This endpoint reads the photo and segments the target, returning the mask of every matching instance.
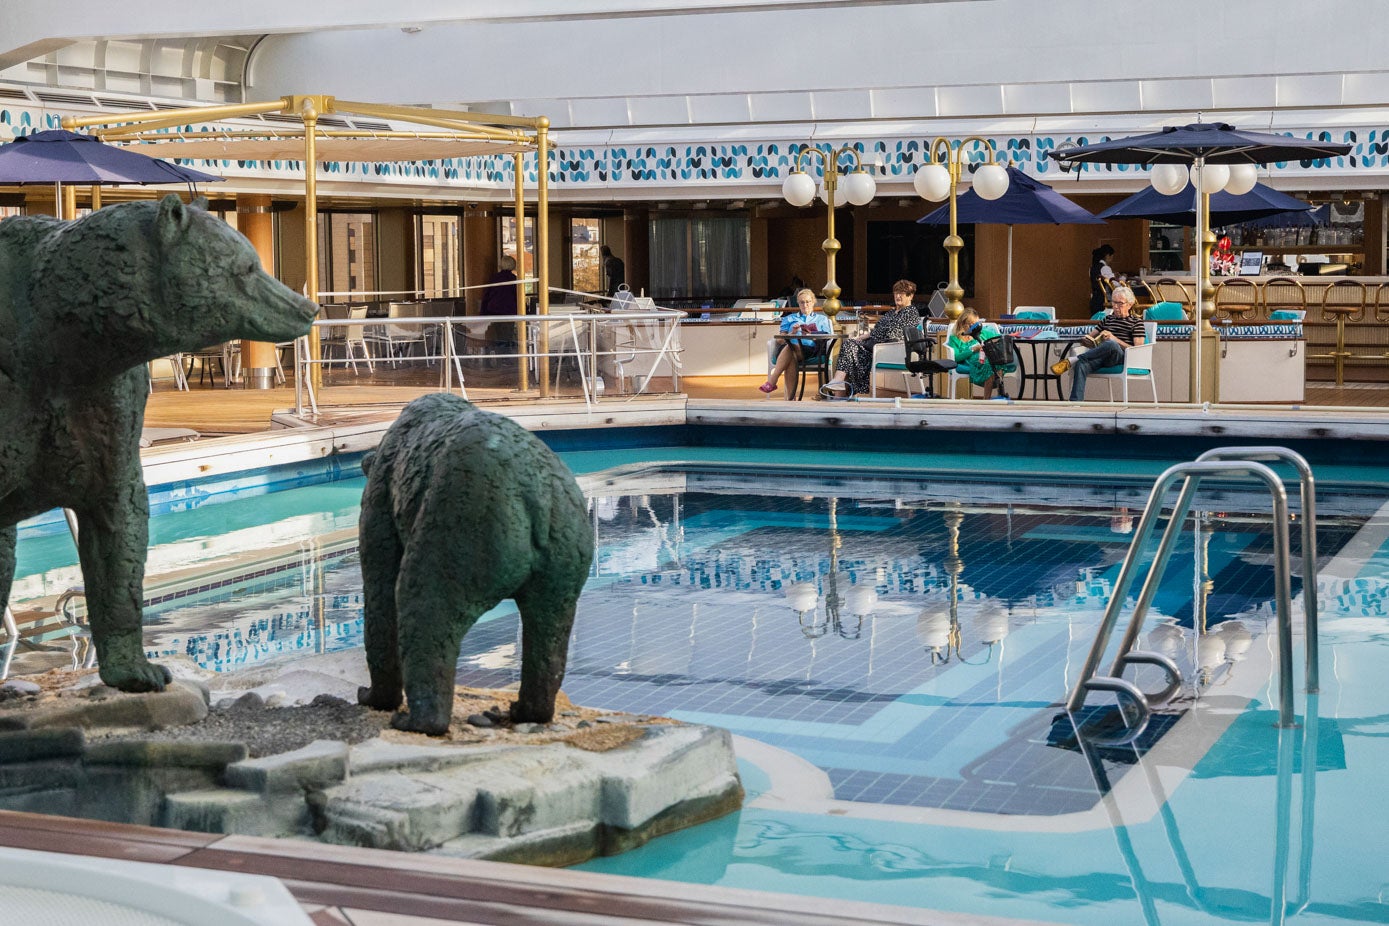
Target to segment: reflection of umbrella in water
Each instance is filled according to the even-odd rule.
[[[1217,227],[1276,216],[1289,216],[1309,213],[1310,204],[1257,182],[1253,189],[1243,195],[1222,191],[1212,194],[1210,200],[1210,226]],[[1197,194],[1194,186],[1190,183],[1177,194],[1166,195],[1149,186],[1099,213],[1100,219],[1142,218],[1193,227],[1196,221]]]
[[[1073,224],[1103,224],[1102,220],[1048,186],[1037,181],[1016,168],[1007,167],[1009,185],[1006,193],[994,200],[985,200],[972,189],[956,198],[957,223],[1003,224],[1008,226],[1008,262],[1006,308],[1012,310],[1012,225]],[[950,225],[949,203],[918,219],[919,224]]]
[[[1082,569],[1103,568],[1121,560],[1125,552],[1127,537],[1113,532],[1105,516],[1096,515],[1095,526],[1104,525],[1103,533],[1091,536],[1086,527],[1066,527],[1049,516],[991,514],[966,517],[960,530],[959,555],[964,563],[962,580],[983,595],[1013,604],[1037,596],[1048,594],[1057,586],[1073,586]],[[1099,542],[1101,537],[1113,540],[1109,545]]]
[[[220,182],[223,178],[101,142],[96,137],[63,130],[50,130],[19,137],[7,144],[0,145],[0,184],[14,185],[54,183],[59,215],[62,208],[62,184],[99,185],[152,185],[182,183]]]

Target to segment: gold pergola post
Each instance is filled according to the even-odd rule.
[[[316,177],[317,138],[351,138],[363,141],[403,139],[455,139],[500,146],[504,151],[538,150],[540,159],[536,254],[540,313],[548,313],[548,170],[548,118],[474,114],[450,110],[345,101],[322,95],[288,95],[273,101],[221,105],[143,114],[125,113],[118,116],[64,117],[63,128],[108,127],[95,133],[103,139],[130,142],[162,142],[197,139],[218,139],[228,143],[293,137],[300,133],[248,127],[213,130],[183,130],[190,124],[276,113],[301,119],[305,165],[305,286],[309,296],[316,300],[319,292]],[[327,114],[345,114],[397,120],[419,126],[430,126],[444,131],[320,130],[319,119]],[[518,259],[524,270],[523,177],[521,153],[517,153],[516,197],[519,244]],[[319,340],[315,329],[310,335],[311,380],[316,387],[321,382]],[[524,290],[518,285],[518,314],[524,314]],[[520,382],[525,389],[527,373],[523,357]],[[541,384],[542,395],[548,392],[548,371]],[[525,323],[519,325],[524,356]],[[64,205],[60,194],[58,208]]]

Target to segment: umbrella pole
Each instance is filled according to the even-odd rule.
[[[63,210],[63,191],[61,181],[54,181],[55,205],[55,209],[54,216],[60,219],[64,219]]]
[[[1008,238],[1007,247],[1007,276],[1006,303],[1004,309],[1004,313],[1011,313],[1013,304],[1012,295],[1013,271],[1013,225],[1009,224],[1007,227],[1007,234]]]
[[[1201,190],[1202,175],[1204,171],[1204,157],[1198,157],[1194,159],[1192,179],[1195,195],[1195,205],[1194,248],[1196,256],[1195,265],[1195,289],[1193,311],[1193,325],[1189,350],[1190,378],[1190,392],[1189,399],[1192,404],[1198,404],[1201,400],[1201,376],[1202,370],[1201,331],[1205,270],[1202,265],[1203,257],[1201,244],[1205,233],[1205,198]]]

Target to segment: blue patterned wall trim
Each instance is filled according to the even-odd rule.
[[[793,167],[803,143],[719,143],[554,148],[549,181],[557,187],[671,185],[719,182],[781,181]],[[321,175],[330,178],[514,187],[514,161],[509,154],[419,162],[365,163],[336,162],[323,165]],[[1352,152],[1343,157],[1275,164],[1275,168],[1344,174],[1367,173],[1389,169],[1389,127],[1364,130],[1305,131],[1301,137],[1352,144]],[[1112,135],[1066,136],[998,136],[991,139],[999,155],[1031,175],[1056,180],[1064,175],[1058,164],[1045,156],[1056,148],[1110,140]],[[848,142],[877,179],[906,180],[928,159],[926,139],[880,139]],[[215,170],[300,175],[301,161],[265,162],[179,159],[179,163]],[[19,108],[4,108],[0,110],[0,124],[12,126],[14,135],[59,126],[58,115]],[[1139,176],[1144,172],[1137,166],[1085,164],[1075,168],[1087,175]],[[535,158],[525,160],[525,181],[532,184],[537,180]],[[187,125],[185,129],[217,129],[211,125]]]

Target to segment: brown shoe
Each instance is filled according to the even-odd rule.
[[[1050,368],[1052,373],[1058,376],[1065,374],[1070,369],[1071,363],[1068,359],[1063,359],[1054,364]]]

